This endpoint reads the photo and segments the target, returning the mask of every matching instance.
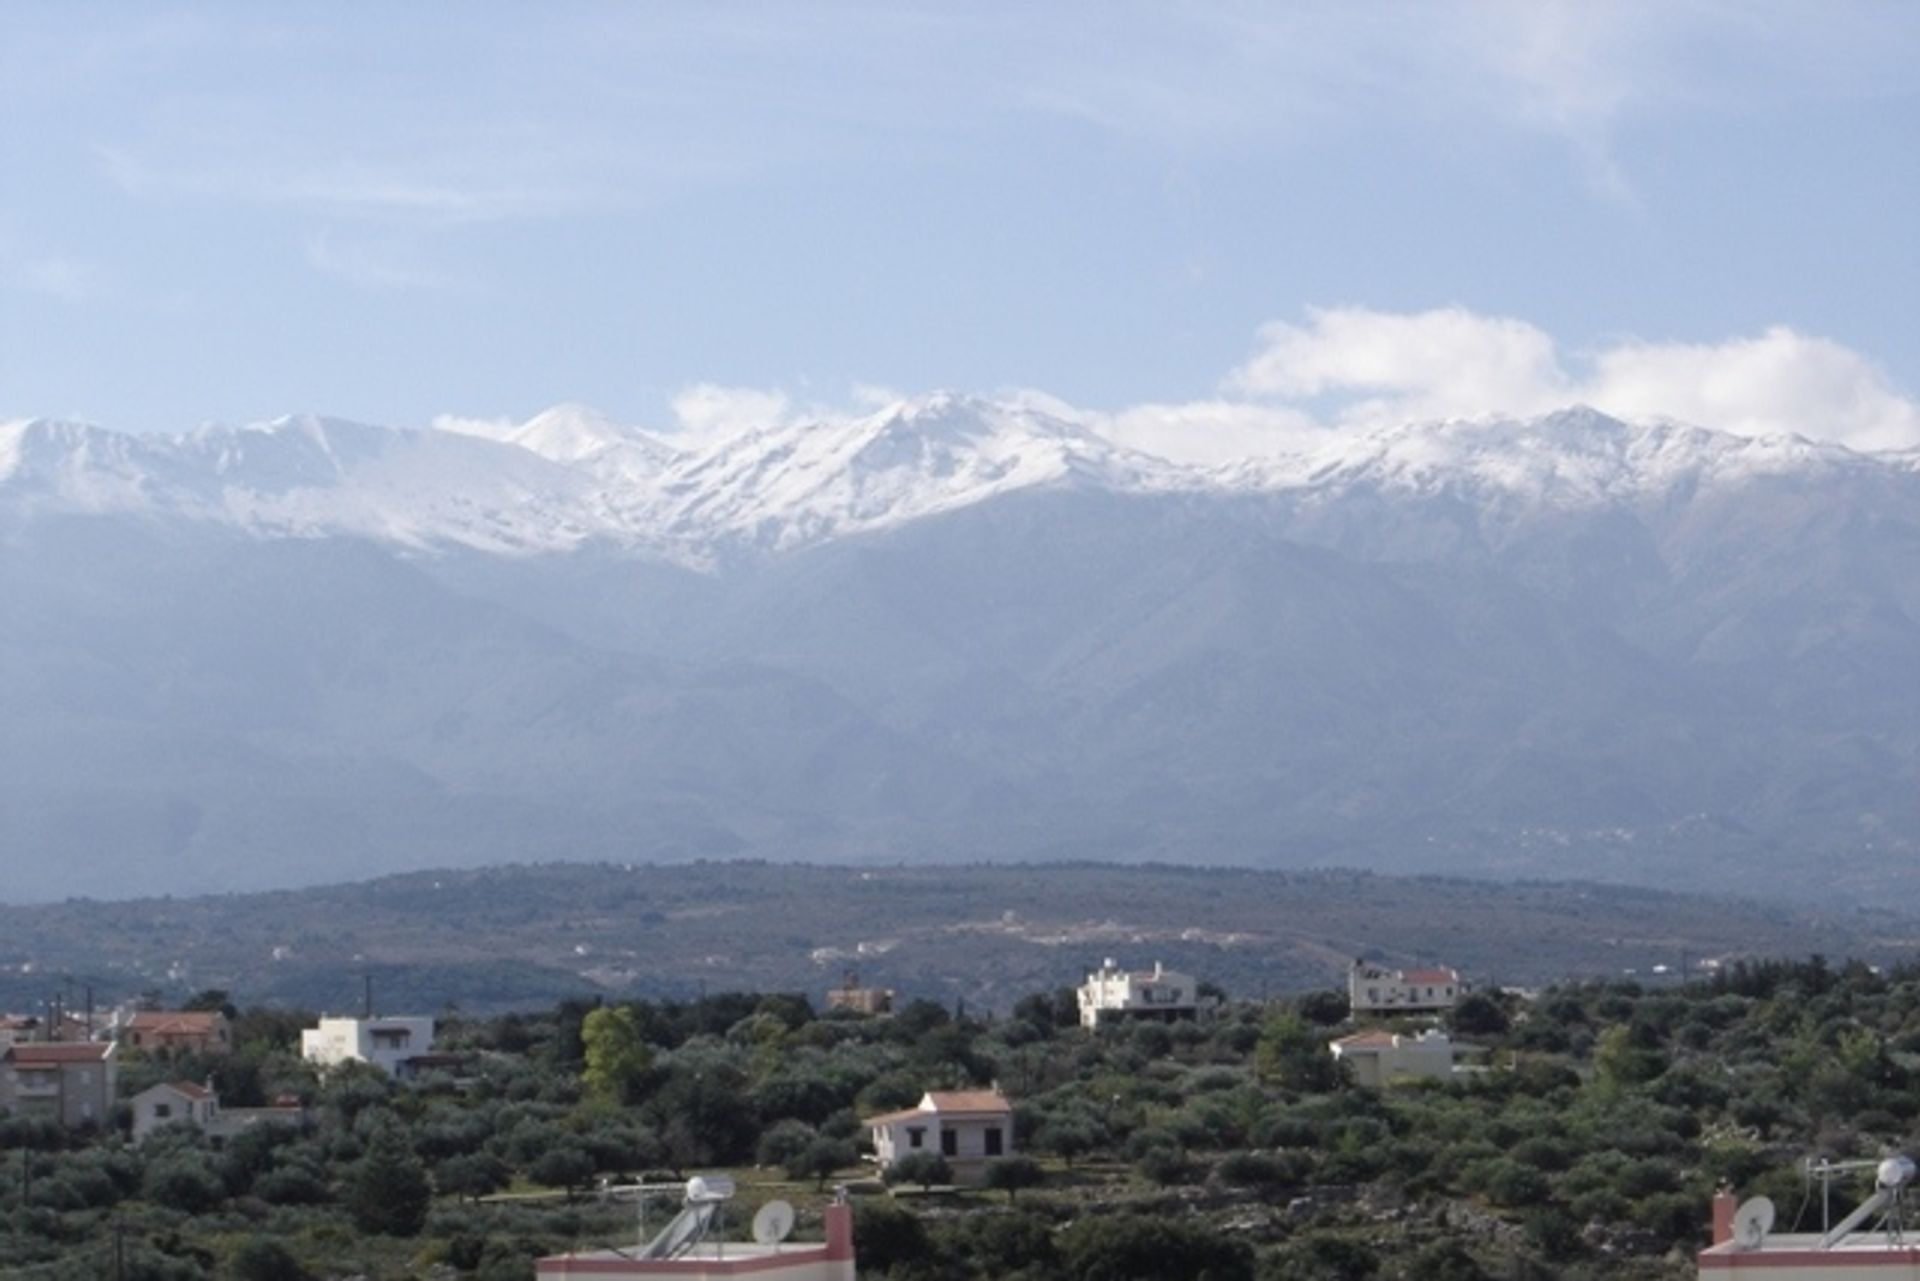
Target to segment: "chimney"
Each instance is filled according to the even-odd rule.
[[[842,1190],[837,1190],[836,1199],[824,1209],[824,1213],[827,1259],[852,1263],[854,1256],[852,1210]]]
[[[1731,1241],[1734,1235],[1734,1217],[1738,1202],[1728,1185],[1723,1184],[1716,1190],[1712,1203],[1711,1244],[1716,1246]]]

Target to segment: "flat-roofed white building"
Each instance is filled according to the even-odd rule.
[[[720,1281],[724,1278],[750,1277],[757,1281],[857,1281],[851,1205],[838,1198],[823,1209],[824,1242],[789,1241],[773,1242],[703,1240],[670,1257],[641,1257],[637,1250],[597,1249],[541,1258],[535,1262],[536,1281],[564,1281],[571,1278],[594,1278],[598,1281],[643,1281],[648,1278],[670,1278],[679,1281]]]
[[[1737,1198],[1724,1191],[1714,1198],[1712,1217],[1712,1244],[1698,1252],[1696,1259],[1699,1281],[1909,1281],[1920,1276],[1920,1245],[1878,1226],[1874,1217],[1831,1240],[1819,1232],[1755,1232],[1742,1241],[1736,1226]]]
[[[1429,1030],[1414,1037],[1378,1030],[1367,1030],[1334,1040],[1328,1046],[1334,1058],[1351,1066],[1355,1082],[1361,1086],[1377,1088],[1403,1081],[1450,1079],[1455,1071],[1456,1047],[1443,1031]]]
[[[405,1078],[414,1074],[415,1060],[432,1054],[435,1034],[435,1019],[424,1016],[395,1016],[372,1018],[323,1016],[317,1028],[303,1030],[301,1037],[301,1057],[323,1069],[354,1061],[369,1063],[392,1076]]]
[[[1099,970],[1090,972],[1078,992],[1081,1025],[1092,1029],[1115,1021],[1136,1020],[1170,1021],[1196,1017],[1199,1007],[1198,984],[1191,976],[1167,969],[1158,960],[1150,971],[1121,970],[1110,957]]]

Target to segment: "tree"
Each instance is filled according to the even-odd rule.
[[[397,1125],[382,1125],[374,1132],[366,1154],[348,1178],[345,1201],[356,1225],[363,1231],[414,1237],[424,1224],[433,1192],[426,1170]]]
[[[1254,1273],[1252,1251],[1246,1244],[1226,1238],[1208,1228],[1166,1218],[1107,1215],[1081,1218],[1059,1234],[1059,1250],[1068,1276],[1106,1281],[1252,1281]]]
[[[487,1152],[449,1156],[433,1168],[434,1184],[440,1193],[477,1198],[499,1190],[509,1184],[511,1173],[503,1161]]]
[[[1267,1020],[1256,1048],[1255,1072],[1263,1079],[1275,1081],[1286,1088],[1307,1092],[1322,1092],[1337,1088],[1343,1081],[1340,1066],[1317,1034],[1297,1014],[1277,1013]]]
[[[1295,1008],[1300,1016],[1313,1024],[1321,1026],[1333,1026],[1346,1020],[1350,1012],[1349,994],[1335,989],[1323,989],[1304,994],[1295,1001]]]
[[[238,1016],[238,1011],[231,1001],[228,990],[219,988],[210,988],[201,991],[189,999],[181,1008],[190,1012],[220,1012],[231,1021]]]
[[[634,1011],[626,1006],[596,1008],[586,1013],[581,1026],[585,1065],[582,1075],[588,1094],[597,1101],[617,1105],[628,1101],[629,1093],[652,1063],[651,1054],[642,1038]]]
[[[852,1141],[821,1136],[813,1139],[782,1163],[788,1177],[797,1179],[811,1177],[815,1179],[817,1190],[824,1188],[826,1179],[842,1168],[855,1164],[859,1159],[857,1147]]]
[[[228,1264],[233,1275],[243,1281],[304,1281],[309,1275],[285,1245],[270,1237],[254,1236],[246,1239],[234,1251]]]
[[[928,1258],[929,1244],[926,1231],[917,1216],[904,1207],[884,1199],[860,1199],[854,1204],[854,1236],[858,1243],[859,1261],[862,1273],[878,1276],[888,1275],[896,1264],[910,1264]]]
[[[551,1187],[564,1188],[570,1192],[588,1184],[594,1174],[595,1166],[591,1157],[577,1144],[569,1143],[548,1149],[533,1161],[527,1171],[530,1178],[536,1182]]]
[[[1069,1114],[1055,1117],[1042,1124],[1034,1136],[1033,1144],[1044,1151],[1055,1153],[1071,1168],[1075,1159],[1096,1147],[1101,1138],[1092,1120]]]
[[[1029,1157],[1016,1155],[990,1161],[985,1168],[986,1185],[991,1188],[1008,1191],[1010,1205],[1014,1202],[1020,1189],[1037,1186],[1044,1181],[1044,1174],[1039,1164]]]
[[[935,1184],[950,1184],[953,1176],[950,1165],[941,1155],[928,1151],[910,1152],[896,1160],[886,1169],[885,1178],[889,1184],[904,1183],[918,1184],[925,1193]]]
[[[225,1185],[206,1157],[192,1149],[183,1149],[159,1159],[149,1166],[143,1180],[143,1192],[148,1200],[186,1214],[201,1214],[218,1205],[226,1195]]]
[[[1497,1000],[1485,992],[1474,992],[1466,995],[1454,1006],[1449,1016],[1450,1027],[1456,1032],[1468,1035],[1495,1036],[1502,1035],[1510,1029],[1508,1016]]]

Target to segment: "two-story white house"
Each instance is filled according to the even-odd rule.
[[[423,1016],[358,1017],[323,1016],[317,1028],[303,1030],[301,1037],[301,1057],[323,1069],[354,1061],[368,1063],[397,1078],[412,1077],[417,1066],[413,1061],[433,1053],[435,1019]]]
[[[913,1152],[935,1152],[947,1160],[957,1182],[976,1183],[983,1180],[987,1161],[1014,1154],[1012,1105],[997,1088],[985,1090],[927,1092],[915,1108],[868,1118],[877,1163],[884,1169]]]
[[[1354,1016],[1405,1013],[1438,1013],[1451,1009],[1470,989],[1455,969],[1442,967],[1393,970],[1356,959],[1349,971],[1349,989],[1350,1007]]]
[[[1200,1006],[1196,982],[1191,976],[1167,969],[1157,961],[1151,971],[1121,970],[1110,957],[1099,970],[1090,972],[1077,992],[1081,1025],[1089,1029],[1124,1020],[1149,1020],[1170,1021],[1196,1017]]]

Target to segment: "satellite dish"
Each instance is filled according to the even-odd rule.
[[[794,1208],[785,1200],[772,1200],[763,1205],[755,1215],[752,1226],[754,1241],[764,1245],[772,1245],[783,1241],[793,1229],[795,1218]]]
[[[1876,1180],[1879,1186],[1885,1188],[1898,1188],[1912,1180],[1916,1173],[1916,1165],[1912,1159],[1904,1155],[1895,1155],[1882,1160],[1877,1167]]]
[[[1740,1204],[1735,1212],[1733,1222],[1733,1241],[1742,1248],[1759,1248],[1767,1233],[1771,1231],[1775,1221],[1775,1205],[1767,1196],[1756,1196]]]

